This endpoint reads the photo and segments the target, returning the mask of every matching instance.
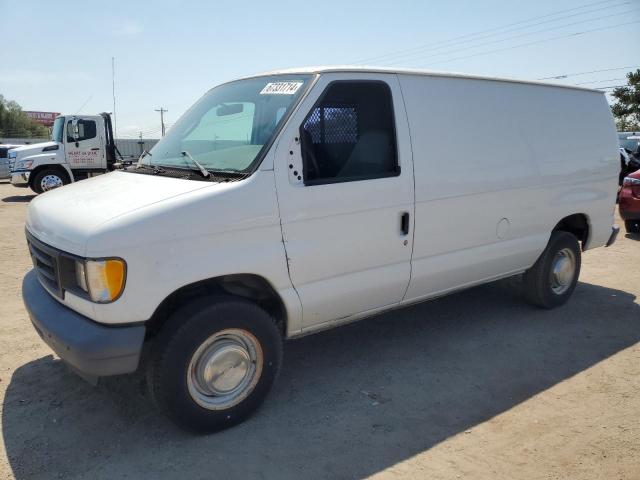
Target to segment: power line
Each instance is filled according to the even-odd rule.
[[[587,82],[584,82],[573,84],[577,86],[582,85],[586,85],[596,83],[608,82],[613,81],[626,80],[626,78],[624,77],[622,78],[604,79]]]
[[[636,21],[628,22],[592,29],[582,31],[569,34],[552,37],[545,39],[525,43],[509,47],[482,52],[470,55],[452,58],[429,63],[428,65],[431,65],[439,63],[445,63],[458,60],[470,58],[513,49],[520,48],[528,46],[571,37],[578,36],[593,32],[606,30],[623,26],[640,23],[640,19]]]
[[[595,73],[607,72],[612,71],[623,70],[627,69],[640,68],[640,66],[628,66],[626,67],[622,67],[610,68],[585,72],[562,74],[553,76],[538,78],[538,80],[557,79],[563,79],[568,77],[584,75]]]
[[[137,133],[141,131],[143,134],[150,133],[155,133],[160,132],[160,128],[158,127],[154,127],[156,128],[138,128],[132,129],[131,128],[130,133],[123,135],[137,135]]]
[[[468,39],[491,32],[497,32],[513,26],[525,24],[541,19],[555,16],[561,14],[586,8],[597,5],[607,4],[620,0],[606,0],[595,2],[568,9],[561,10],[540,16],[532,17],[527,19],[480,31],[455,37],[445,40],[438,41],[425,44],[412,48],[399,50],[385,54],[366,58],[354,63],[361,63],[373,61],[377,61],[384,58],[395,56],[409,52],[420,51],[426,48],[438,45],[450,44],[463,39]],[[610,9],[616,6],[609,6]],[[620,5],[622,5],[630,2],[626,2]]]
[[[538,34],[550,31],[558,30],[564,28],[614,17],[634,12],[639,10],[632,10],[593,18],[542,29],[531,32],[522,33],[504,38],[469,46],[432,54],[425,56],[421,54],[412,54],[411,56],[422,59],[430,58],[454,53],[471,49],[504,42],[515,39]]]
[[[545,28],[534,31],[521,33],[483,43],[470,45],[442,52],[430,54],[428,57],[422,57],[423,52],[428,54],[429,50],[422,52],[403,55],[407,61],[407,57],[413,57],[426,58],[453,53],[469,49],[508,41],[514,39],[538,34],[580,24],[592,22],[616,16],[623,15],[636,11],[631,9],[630,11],[620,12],[613,14],[601,16],[555,26]],[[584,12],[542,22],[524,27],[526,29],[539,25],[572,17],[611,8],[612,7],[606,7],[588,12]],[[518,28],[466,41],[461,43],[466,43],[507,33],[522,30],[524,28]],[[439,50],[444,47],[439,47],[431,50]],[[399,58],[394,58],[392,62],[399,60]],[[630,2],[626,2],[616,6],[623,5]],[[388,59],[385,63],[389,63]]]
[[[149,126],[145,127],[132,129],[131,128],[130,133],[121,134],[120,138],[125,138],[129,137],[133,138],[137,138],[139,132],[143,132],[143,135],[157,134],[161,132],[161,128],[157,126]],[[170,125],[166,123],[165,126]]]
[[[122,139],[131,138],[138,138],[138,134],[141,133],[146,137],[152,136],[155,135],[159,135],[161,131],[160,128],[153,128],[155,129],[141,130],[135,130],[135,133],[128,133],[122,134],[118,137]]]

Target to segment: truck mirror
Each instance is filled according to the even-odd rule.
[[[80,135],[79,136],[79,131],[78,120],[74,118],[72,121],[72,138],[77,142]]]
[[[79,138],[80,136],[79,131],[79,127],[77,118],[73,118],[71,122],[71,136],[75,142],[75,146],[79,148]]]

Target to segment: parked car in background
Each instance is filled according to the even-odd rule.
[[[21,145],[0,144],[0,179],[5,179],[10,178],[10,166],[9,151],[20,146]]]
[[[618,136],[620,147],[624,148],[628,151],[633,152],[637,152],[640,146],[640,132],[618,132]]]
[[[640,169],[640,132],[619,132],[618,136],[620,147],[620,159],[621,167],[619,177],[619,185],[622,186],[623,180],[627,175],[639,169]]]
[[[640,233],[640,169],[625,177],[619,195],[619,211],[620,215],[625,222],[625,227],[628,233]]]

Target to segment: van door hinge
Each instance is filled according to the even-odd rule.
[[[295,136],[289,146],[289,150],[287,152],[287,165],[289,180],[292,185],[300,186],[304,186],[302,167],[301,144],[299,136]]]

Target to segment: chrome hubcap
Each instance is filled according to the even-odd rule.
[[[229,329],[218,332],[210,337],[196,350],[191,359],[187,372],[187,384],[189,392],[194,401],[203,407],[212,410],[226,409],[238,403],[248,396],[255,387],[260,377],[263,365],[263,354],[257,339],[249,332],[238,329]]]
[[[63,186],[63,181],[59,176],[55,175],[46,175],[41,181],[41,187],[43,191],[46,191]]]
[[[575,276],[576,262],[574,252],[570,249],[564,248],[555,255],[552,265],[551,272],[551,288],[554,293],[560,295],[567,291],[571,285]]]

